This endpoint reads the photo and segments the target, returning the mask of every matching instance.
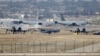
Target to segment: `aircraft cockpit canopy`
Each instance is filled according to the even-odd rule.
[[[22,24],[24,22],[22,21],[13,21],[13,24]]]

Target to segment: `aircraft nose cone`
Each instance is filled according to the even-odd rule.
[[[59,22],[55,21],[55,25],[56,24]]]

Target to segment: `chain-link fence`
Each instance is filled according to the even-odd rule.
[[[65,42],[60,42],[54,41],[56,42],[40,42],[26,43],[4,43],[0,44],[0,53],[89,53],[87,52],[91,53],[95,53],[93,52],[99,53],[100,51],[99,46],[100,48],[100,44],[96,42],[93,41],[89,42],[79,42],[75,41]]]

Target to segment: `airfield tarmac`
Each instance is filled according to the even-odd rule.
[[[16,43],[23,42],[35,42],[33,41],[40,42],[45,41],[49,42],[56,41],[60,42],[63,41],[74,41],[72,40],[79,41],[98,41],[99,43],[100,36],[98,35],[91,35],[81,34],[77,35],[77,34],[69,31],[63,30],[62,30],[58,33],[54,33],[50,34],[38,32],[34,32],[31,34],[30,32],[23,34],[24,33],[14,34],[11,33],[5,34],[4,30],[3,33],[1,30],[0,35],[0,43],[7,43],[11,42],[9,43],[14,42],[18,42]],[[1,34],[1,32],[2,32],[2,33]]]
[[[61,42],[66,42],[71,44],[71,42],[75,41],[80,44],[82,42],[86,42],[87,44],[93,41],[96,43],[99,43],[100,41],[100,36],[98,35],[88,35],[82,34],[76,35],[78,34],[74,33],[64,30],[60,31],[62,32],[49,34],[46,33],[34,32],[32,34],[29,32],[25,34],[20,33],[22,34],[16,34],[8,33],[10,34],[5,34],[5,32],[0,33],[0,44],[5,43],[25,43],[30,42],[28,43],[41,42],[56,42],[54,41]]]
[[[90,34],[88,35],[84,34],[80,34],[78,35],[75,33],[73,33],[67,30],[70,30],[72,28],[68,28],[64,30],[60,30],[62,31],[58,33],[46,34],[48,33],[34,32],[32,34],[29,32],[28,32],[24,34],[20,33],[22,34],[16,34],[8,33],[10,34],[5,34],[5,31],[3,30],[0,31],[0,44],[5,43],[35,43],[33,42],[37,43],[40,42],[44,44],[45,42],[54,43],[56,42],[54,41],[56,41],[60,43],[65,42],[68,44],[69,44],[71,45],[67,46],[68,50],[73,50],[74,48],[73,47],[73,43],[71,42],[76,41],[77,42],[77,46],[79,46],[75,48],[80,48],[84,45],[82,45],[83,42],[87,43],[85,44],[86,46],[91,45],[92,40],[94,42],[96,43],[94,44],[99,43],[100,43],[100,36],[98,35],[94,35]],[[95,29],[89,26],[89,28],[87,27],[89,29],[90,28],[95,30]],[[97,26],[96,27],[99,31],[99,26]],[[97,52],[100,52],[100,49],[98,49]],[[61,47],[63,46],[59,47],[59,48],[63,48]],[[50,48],[51,50],[53,49],[51,48]],[[65,51],[63,50],[62,50],[60,51]],[[58,51],[59,53],[59,50]]]

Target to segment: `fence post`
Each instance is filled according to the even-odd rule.
[[[84,46],[85,42],[83,42],[83,53],[84,51]]]
[[[41,51],[41,41],[40,43],[40,53]]]
[[[12,52],[12,42],[11,44],[11,54]]]
[[[55,43],[55,52],[57,52],[57,40]]]
[[[22,42],[21,44],[21,54],[22,52]]]
[[[66,41],[65,43],[65,53],[66,51]]]
[[[35,52],[35,41],[33,45],[34,49],[34,54]]]
[[[16,52],[16,42],[15,44],[15,54]]]
[[[92,40],[92,52],[94,52],[94,42]]]
[[[3,43],[1,44],[2,48],[2,54],[4,52],[3,47]]]
[[[75,51],[75,47],[76,49],[75,44],[75,40],[74,43],[74,53]]]
[[[48,42],[46,42],[46,54],[48,51]]]
[[[29,51],[29,43],[27,43],[27,54]]]

